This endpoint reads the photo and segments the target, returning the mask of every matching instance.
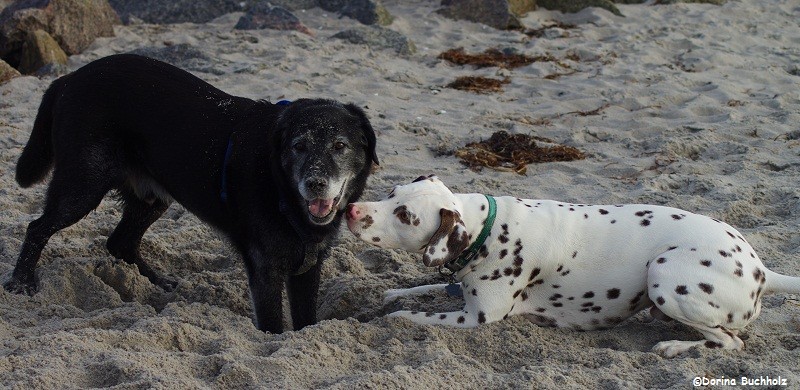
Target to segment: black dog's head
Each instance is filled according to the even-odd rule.
[[[372,163],[378,163],[375,150],[376,140],[374,132],[364,112],[355,105],[320,99],[303,99],[292,103],[277,117],[275,146],[279,148],[274,152],[282,175],[291,194],[285,197],[285,201],[294,202],[294,206],[304,210],[305,221],[314,226],[326,226],[341,216],[341,212],[348,203],[358,199],[363,191]]]

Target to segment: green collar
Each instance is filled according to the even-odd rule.
[[[484,222],[484,226],[475,242],[465,251],[458,257],[444,266],[452,272],[455,273],[462,269],[477,256],[485,242],[491,231],[496,217],[496,200],[491,196],[485,195],[489,205],[488,215]]]

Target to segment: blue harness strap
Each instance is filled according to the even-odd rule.
[[[227,203],[228,199],[227,184],[227,170],[229,161],[232,153],[233,145],[233,136],[236,132],[232,132],[229,138],[223,162],[221,175],[221,179],[220,198],[223,203]],[[273,104],[284,106],[290,105],[293,102],[289,100],[281,100]]]

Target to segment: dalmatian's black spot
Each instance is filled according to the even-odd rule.
[[[595,296],[594,292],[590,291],[588,292],[586,292],[583,296],[583,298],[591,298]]]
[[[683,218],[680,215],[674,214],[670,216],[675,220],[680,220]]]
[[[688,291],[687,286],[683,285],[680,285],[676,287],[675,292],[680,295],[687,295],[688,293]]]
[[[640,211],[635,213],[636,216],[638,217],[642,217],[649,214],[652,214],[652,211],[644,210],[646,211]]]
[[[763,271],[762,271],[758,268],[756,268],[753,272],[753,276],[756,282],[761,282],[762,284],[765,279],[765,275]]]
[[[430,312],[426,312],[425,315],[427,317],[431,317],[436,313]]]
[[[590,323],[593,325],[599,325],[600,323],[601,322],[597,319],[595,318],[590,321]]]
[[[576,258],[577,254],[577,251],[574,251],[572,255],[572,258]]]
[[[379,242],[382,240],[378,237],[373,237],[372,240],[374,242]]]
[[[644,227],[645,227],[650,225],[650,221],[646,219],[642,219],[644,220],[641,220],[640,225]]]
[[[610,213],[606,210],[604,209],[600,209],[598,210],[601,215],[606,215]]]
[[[587,302],[580,305],[583,307],[590,307],[594,306],[593,302]]]
[[[702,291],[708,294],[712,294],[714,289],[712,285],[705,283],[699,283],[698,286]]]
[[[581,312],[589,312],[591,309],[587,307],[588,308],[584,308],[579,311]]]
[[[735,275],[739,277],[743,277],[743,272],[741,268],[737,268],[734,272],[734,276]]]
[[[756,291],[754,290],[755,291],[751,291],[750,295],[750,299],[755,299]]]
[[[607,291],[607,298],[610,299],[617,299],[620,295],[620,291],[618,288],[614,288]]]
[[[475,288],[474,287],[471,291],[471,295],[476,296],[477,296],[477,292]]]
[[[569,211],[575,211],[575,209],[571,207],[570,206]]]
[[[657,288],[661,285],[658,284],[653,284],[653,288]]]
[[[751,258],[755,258],[756,257],[754,253],[752,251],[750,254]]]
[[[573,301],[575,299],[574,296],[571,296],[567,298],[568,300]]]
[[[706,267],[710,267],[712,263],[710,260],[703,260],[699,263],[702,265]]]
[[[482,280],[486,280],[489,279],[489,276],[487,275],[483,275],[478,279]]]
[[[734,234],[728,231],[726,231],[727,235],[731,236],[730,237],[735,239],[737,237]]]
[[[562,295],[557,293],[549,297],[549,300],[553,301],[557,301],[558,299],[562,298]]]
[[[725,258],[733,256],[732,255],[732,254],[727,252],[724,250],[719,250],[720,255]]]
[[[658,258],[656,262],[659,264],[662,264],[666,262],[666,258],[662,257]]]
[[[571,272],[570,270],[566,270],[560,274],[563,276],[565,276]]]
[[[525,292],[524,291],[521,295],[522,301],[524,301],[528,299],[528,294]]]
[[[641,299],[645,294],[645,291],[639,291],[629,302],[630,306],[634,306],[638,304]]]
[[[722,348],[723,345],[720,343],[709,340],[706,340],[704,344],[707,348],[711,349]]]
[[[596,313],[599,313],[602,309],[602,307],[598,306],[594,306],[596,307],[592,307],[591,310]]]
[[[734,313],[730,312],[732,313],[728,313],[727,318],[727,323],[732,323],[733,321]]]
[[[563,269],[563,265],[559,265],[559,266],[556,271],[557,272],[561,272]]]
[[[481,311],[478,315],[478,322],[481,323],[481,324],[486,322],[486,320],[485,313]]]
[[[411,311],[411,314],[414,315],[418,314],[420,312],[416,311]]]
[[[481,257],[484,258],[488,257],[489,255],[488,249],[486,245],[482,245],[479,252]]]
[[[515,268],[513,274],[514,277],[519,277],[521,275],[522,269],[520,268]]]
[[[499,253],[499,258],[502,259],[508,254],[508,250],[506,249],[502,249]]]
[[[505,268],[503,272],[505,276],[509,276],[513,273],[513,269],[509,267],[507,268]]]
[[[562,307],[563,305],[562,303],[558,302],[554,302],[552,305],[552,306],[557,307]]]
[[[534,281],[528,286],[532,286],[531,287],[536,285],[540,285],[544,283],[544,281],[543,279],[539,279]]]
[[[615,224],[616,222],[616,220],[611,220],[610,222],[611,224]]]
[[[483,211],[484,211],[486,207],[486,205],[482,204],[481,203],[480,210]]]
[[[715,302],[710,301],[708,302],[709,306],[710,306],[714,308],[719,309],[720,307],[719,305],[714,303]]]
[[[585,213],[584,216],[585,219],[588,219],[588,214]]]
[[[461,324],[465,322],[465,317],[463,316],[459,316],[457,320],[457,323]]]
[[[743,315],[743,319],[745,320],[749,320],[752,316],[752,311],[749,311]]]
[[[440,314],[439,319],[442,320],[446,319],[447,318],[447,314]]]
[[[662,297],[661,296],[657,297],[656,301],[658,305],[664,305],[665,301],[666,300]]]
[[[555,289],[561,288],[560,287],[562,286],[555,284],[551,286]]]
[[[695,248],[691,248],[690,251],[695,252],[698,250]]]
[[[734,252],[741,253],[742,251],[741,247],[739,245],[735,245],[733,249],[731,250]]]
[[[525,260],[521,257],[517,255],[516,255],[513,263],[515,267],[521,267],[524,261]]]
[[[546,309],[541,307],[540,307],[536,309],[536,312],[538,312],[542,313],[546,311]]]

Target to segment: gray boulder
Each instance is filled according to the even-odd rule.
[[[485,24],[494,28],[503,30],[508,29],[518,29],[523,27],[519,19],[526,13],[536,8],[536,0],[442,0],[441,7],[437,12],[443,16],[457,20],[465,20]]]
[[[280,30],[292,30],[302,32],[313,36],[313,33],[304,25],[300,21],[296,16],[289,11],[281,7],[277,7],[264,3],[252,7],[241,17],[234,28],[241,30],[271,29]]]
[[[364,44],[374,49],[390,49],[401,55],[410,55],[416,52],[416,47],[407,37],[400,33],[380,26],[361,26],[342,31],[334,35],[333,38],[340,39],[353,44]]]
[[[204,23],[228,13],[235,12],[240,12],[244,10],[242,0],[108,0],[111,5],[127,24],[130,20],[131,15],[145,22],[155,24],[188,23]]]
[[[342,15],[355,19],[364,24],[369,25],[380,25],[384,26],[392,23],[393,18],[385,8],[376,0],[319,0],[319,6],[323,9],[330,12],[336,12]]]

